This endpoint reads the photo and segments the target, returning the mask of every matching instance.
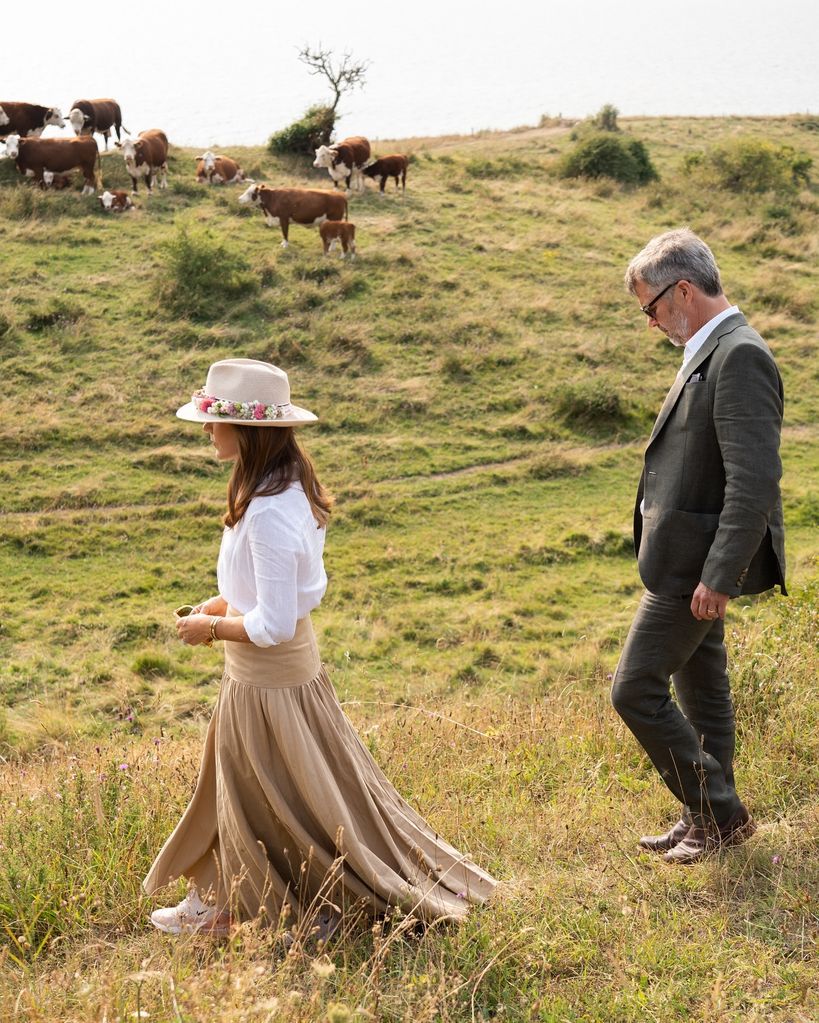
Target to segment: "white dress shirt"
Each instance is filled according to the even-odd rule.
[[[718,324],[728,317],[739,312],[739,308],[734,305],[720,312],[713,317],[705,324],[685,343],[681,370],[687,365],[699,350]]]
[[[251,642],[260,647],[268,647],[293,639],[297,622],[319,605],[328,584],[323,562],[325,527],[318,528],[302,486],[297,481],[281,494],[254,497],[241,520],[233,527],[225,527],[217,565],[218,592],[232,608],[244,615],[244,628]]]

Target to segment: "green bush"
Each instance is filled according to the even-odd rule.
[[[558,403],[558,411],[570,423],[583,426],[600,428],[621,423],[626,417],[626,412],[619,395],[608,380],[585,379],[567,387],[561,394]]]
[[[620,131],[617,121],[619,110],[611,104],[605,104],[592,119],[592,124],[597,131],[614,132]]]
[[[607,177],[629,184],[643,184],[656,179],[658,175],[642,142],[636,139],[624,137],[605,130],[582,136],[564,158],[559,168],[562,177],[585,177],[592,178]]]
[[[716,146],[707,151],[688,154],[683,161],[683,170],[690,175],[698,175],[714,185],[737,193],[782,192],[794,191],[799,185],[808,183],[812,158],[786,144],[776,144],[767,140],[750,137],[737,137]]]
[[[201,319],[224,314],[225,304],[258,290],[259,282],[244,258],[223,244],[207,229],[183,224],[178,228],[175,237],[160,246],[162,273],[159,289],[160,300],[175,314]]]
[[[297,154],[312,155],[320,145],[329,145],[335,125],[335,113],[334,108],[318,104],[309,108],[299,120],[273,134],[269,139],[268,148],[273,154]]]

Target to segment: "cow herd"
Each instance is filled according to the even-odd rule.
[[[133,138],[123,125],[120,106],[114,99],[74,100],[67,118],[75,138],[40,138],[46,126],[67,127],[59,108],[19,102],[0,101],[0,139],[5,139],[6,153],[22,175],[33,178],[42,188],[63,189],[71,186],[70,172],[79,170],[83,178],[82,195],[94,194],[102,185],[101,158],[94,134],[102,135],[107,150],[112,130],[116,135],[115,147],[119,148],[132,183],[132,195],[138,193],[139,180],[143,180],[150,195],[156,182],[159,188],[167,188],[169,141],[161,129],[146,129]],[[365,191],[365,178],[374,179],[382,194],[390,177],[405,192],[408,158],[400,153],[372,159],[369,140],[359,135],[316,149],[313,168],[327,168],[334,189],[272,188],[249,179],[234,159],[208,151],[197,157],[196,182],[210,185],[248,183],[249,187],[238,197],[241,205],[259,205],[268,226],[280,226],[283,246],[287,248],[289,224],[319,225],[325,255],[338,243],[342,246],[343,256],[355,257],[355,226],[348,221],[348,197]],[[125,190],[106,190],[98,197],[103,210],[120,212],[133,208],[133,202]]]

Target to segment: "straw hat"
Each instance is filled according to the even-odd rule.
[[[210,366],[204,387],[194,394],[191,401],[177,410],[177,418],[195,422],[221,422],[249,426],[295,426],[317,421],[317,416],[310,411],[291,404],[288,376],[284,371],[271,364],[251,359],[236,358],[218,361]]]

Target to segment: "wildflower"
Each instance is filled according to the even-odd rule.
[[[126,771],[130,768],[128,763],[121,763],[118,767],[119,772],[120,771]]]
[[[778,865],[782,863],[782,856],[778,854],[777,854],[772,857],[772,862],[774,865]]]

